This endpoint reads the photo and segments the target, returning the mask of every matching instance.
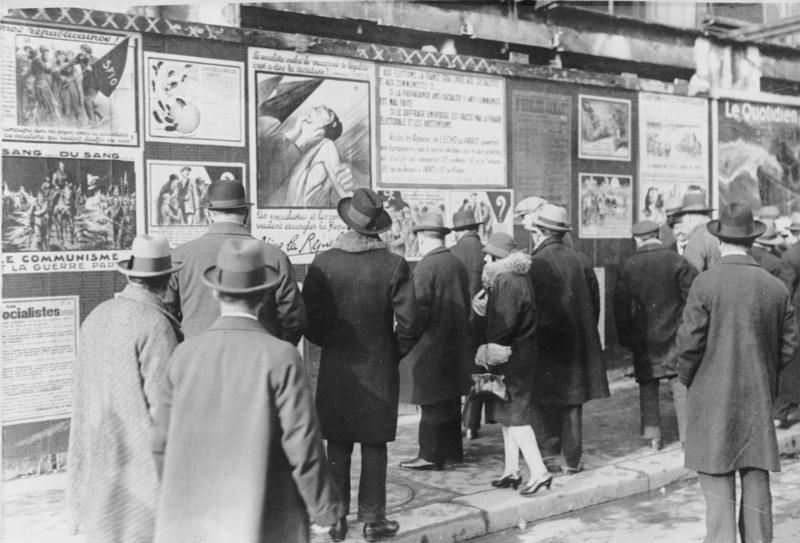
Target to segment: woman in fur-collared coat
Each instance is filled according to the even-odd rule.
[[[487,420],[501,422],[504,442],[505,466],[502,478],[491,483],[498,488],[518,487],[521,483],[518,457],[521,450],[529,468],[530,476],[528,485],[520,492],[524,495],[532,495],[543,486],[550,487],[551,478],[543,462],[529,418],[537,350],[536,337],[536,307],[532,282],[529,276],[530,259],[527,255],[515,251],[516,243],[508,234],[496,233],[491,236],[483,250],[494,260],[486,264],[483,273],[483,284],[487,294],[485,306],[486,326],[486,340],[490,350],[499,346],[510,347],[510,354],[507,362],[491,367],[492,373],[502,374],[510,398],[507,402],[494,397],[487,403]],[[476,302],[476,311],[481,313],[481,304]],[[476,362],[481,363],[480,353],[476,358]],[[480,292],[475,299],[482,298]]]

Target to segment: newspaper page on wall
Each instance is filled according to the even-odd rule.
[[[243,146],[245,142],[244,63],[215,59],[174,55],[161,53],[144,52],[144,64],[147,77],[145,83],[145,123],[147,140],[177,143],[229,146]]]
[[[380,170],[380,187],[410,185],[436,187],[449,186],[507,186],[506,159],[505,82],[503,78],[456,72],[400,66],[379,66]]]
[[[2,317],[2,337],[3,390],[2,401],[3,425],[25,423],[69,417],[71,405],[71,373],[77,354],[77,339],[79,323],[78,296],[73,296],[54,297],[3,299],[0,304]]]
[[[666,220],[666,210],[680,206],[684,193],[691,189],[701,189],[707,192],[709,183],[709,129],[707,100],[682,96],[642,93],[639,97],[639,159],[638,220],[648,219],[663,225]]]
[[[718,104],[718,181],[720,206],[734,200],[746,200],[756,209],[768,205],[778,206],[782,215],[788,215],[800,207],[800,108],[784,105],[719,99]]]
[[[3,139],[39,142],[60,142],[132,146],[139,146],[138,120],[137,77],[139,62],[139,37],[135,34],[88,31],[11,23],[0,25],[1,55],[0,80]]]
[[[317,252],[327,248],[347,228],[337,215],[336,206],[340,199],[351,195],[355,188],[371,186],[376,162],[374,157],[375,127],[373,123],[375,66],[361,60],[250,47],[248,67],[251,125],[251,187],[257,203],[253,218],[253,235],[280,246],[295,263],[308,263]]]
[[[114,269],[118,261],[126,257],[139,227],[137,221],[142,215],[141,199],[137,200],[141,152],[136,149],[13,143],[5,143],[2,157],[3,187],[2,240],[2,274],[22,273],[98,271]]]

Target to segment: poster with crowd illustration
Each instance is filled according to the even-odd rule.
[[[719,143],[717,168],[720,206],[734,200],[748,200],[755,209],[768,205],[777,206],[782,215],[789,215],[794,211],[800,211],[800,107],[729,100],[718,100],[718,139]]]
[[[34,147],[5,147],[2,160],[3,178],[2,230],[3,273],[100,270],[111,269],[130,247],[137,230],[137,161],[135,152],[126,153],[119,151],[101,153],[90,147],[63,151],[61,146],[42,146]]]
[[[4,139],[43,142],[62,142],[133,146],[138,146],[138,122],[137,75],[139,35],[102,32],[89,32],[16,24],[4,24],[0,30],[2,83],[2,133]]]

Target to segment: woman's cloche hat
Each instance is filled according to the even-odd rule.
[[[170,244],[164,236],[158,235],[141,234],[135,237],[132,244],[131,255],[129,259],[118,262],[117,270],[127,276],[146,278],[174,273],[181,268],[182,264],[178,263],[173,265]]]
[[[253,293],[273,288],[280,282],[279,271],[265,261],[263,243],[255,239],[243,239],[229,238],[224,241],[218,253],[216,265],[210,267],[203,272],[203,282],[209,287],[222,293],[235,294],[244,294]]]
[[[513,237],[506,233],[502,232],[496,232],[489,237],[486,244],[483,248],[483,252],[499,258],[505,258],[517,248],[517,244]]]
[[[387,231],[391,227],[392,219],[383,207],[383,202],[378,194],[368,188],[357,188],[351,197],[342,198],[337,205],[337,211],[340,217],[352,230],[364,234],[377,234]]]

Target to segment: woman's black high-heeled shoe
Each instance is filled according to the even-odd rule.
[[[546,473],[538,479],[530,483],[524,488],[520,491],[520,495],[525,496],[534,496],[541,487],[545,487],[549,490],[551,486],[553,478],[549,473]]]
[[[514,475],[509,475],[505,476],[500,479],[491,481],[491,485],[496,488],[512,488],[515,490],[519,487],[522,482],[522,477],[518,474]]]

